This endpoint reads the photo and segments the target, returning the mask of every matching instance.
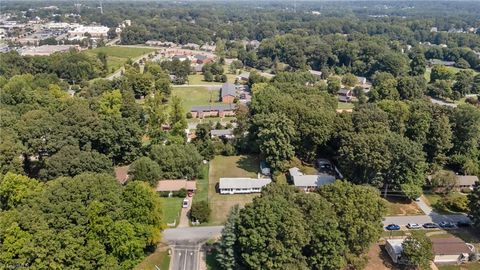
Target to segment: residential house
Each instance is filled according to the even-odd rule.
[[[267,185],[273,181],[269,178],[257,178],[259,179],[251,178],[220,178],[218,189],[220,194],[238,194],[257,193],[261,192],[262,188]]]
[[[402,244],[404,240],[404,238],[400,238],[402,239],[388,239],[386,240],[385,249],[391,258],[394,263],[402,263],[402,259],[401,257],[403,249]]]
[[[157,192],[173,192],[178,191],[182,189],[184,189],[188,191],[192,191],[192,192],[196,191],[196,181],[192,180],[179,179],[177,180],[162,180],[158,181],[156,189]]]
[[[206,64],[212,62],[212,59],[205,55],[198,54],[194,56],[195,62],[198,64]]]
[[[243,72],[237,76],[236,77],[236,81],[239,83],[247,83],[249,80],[250,73],[248,72]]]
[[[453,61],[445,61],[437,59],[430,59],[428,62],[431,66],[436,65],[453,66],[455,65],[455,62]]]
[[[322,73],[321,71],[309,70],[310,75],[311,74],[316,78],[320,80],[321,78],[322,80]]]
[[[469,257],[471,253],[475,252],[475,249],[473,245],[466,243],[461,239],[456,237],[451,237],[449,238],[432,238],[431,240],[433,245],[434,257],[434,262],[438,264],[455,264],[468,261]]]
[[[475,252],[475,249],[473,245],[466,243],[461,239],[456,237],[442,238],[437,238],[435,237],[431,239],[433,247],[434,261],[435,264],[456,264],[468,261],[469,257],[471,253]],[[385,248],[394,263],[404,263],[401,257],[403,249],[402,244],[405,238],[399,239],[388,239],[386,242]]]
[[[174,55],[172,58],[172,60],[176,60],[183,61],[189,60],[188,56],[184,55]]]
[[[202,72],[204,64],[196,64],[193,66],[193,70],[197,73],[198,73]]]
[[[236,87],[234,84],[230,83],[226,83],[221,86],[221,101],[224,103],[234,103],[234,102],[237,97]]]
[[[367,80],[366,77],[363,77],[357,76],[357,80],[359,85],[363,86],[367,84]]]
[[[479,179],[477,176],[473,175],[458,175],[456,181],[456,188],[461,189],[471,189],[473,190],[475,183],[479,181]]]
[[[235,114],[236,105],[234,104],[211,104],[213,105],[208,105],[194,106],[190,109],[190,113],[191,113],[193,118],[215,117],[219,117],[234,116]]]
[[[351,102],[352,100],[353,95],[352,90],[344,88],[342,88],[338,93],[338,100],[342,102]]]
[[[299,168],[295,167],[289,169],[289,173],[291,181],[293,182],[294,186],[306,192],[314,191],[319,187],[323,185],[332,183],[336,180],[335,176],[327,174],[305,175],[301,172]]]
[[[211,130],[210,133],[212,139],[214,138],[218,138],[233,139],[234,137],[233,133],[233,129],[213,129],[215,130]]]

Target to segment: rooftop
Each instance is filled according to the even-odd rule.
[[[479,181],[479,179],[477,176],[473,175],[458,175],[457,178],[457,185],[462,186],[470,186],[476,184],[474,183]]]
[[[458,255],[464,253],[470,253],[472,252],[465,242],[459,238],[453,237],[455,238],[433,238],[431,239],[433,246],[434,254],[437,255]]]
[[[401,254],[403,250],[402,243],[404,242],[404,238],[399,238],[401,239],[387,239],[387,244],[389,244],[392,248],[394,250],[395,254]]]
[[[129,166],[121,166],[119,167],[115,167],[114,172],[115,172],[115,176],[118,182],[122,184],[124,184],[128,179],[128,174]]]
[[[246,188],[261,188],[266,185],[270,183],[273,181],[269,178],[262,178],[258,179],[254,178],[220,178],[219,187],[219,189],[225,189]]]
[[[215,130],[211,130],[211,135],[214,136],[225,136],[232,135],[233,133],[233,129],[223,129],[219,130],[217,129],[213,129]]]
[[[189,181],[182,179],[178,180],[164,180],[158,181],[158,183],[156,189],[157,192],[168,191],[177,191],[183,188],[187,190],[196,190],[196,181]]]
[[[230,83],[224,83],[221,87],[221,96],[223,97],[228,95],[235,96],[236,96],[236,88],[234,84]]]
[[[297,187],[319,187],[323,185],[328,184],[335,182],[336,178],[335,177],[331,175],[324,174],[322,175],[296,175],[292,176],[294,184]]]
[[[192,106],[190,110],[191,111],[218,111],[216,110],[221,111],[233,110],[237,107],[236,106],[235,104],[211,104],[213,105],[208,105]]]

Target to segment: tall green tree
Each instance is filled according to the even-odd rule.
[[[410,63],[410,74],[413,76],[423,76],[426,71],[426,67],[427,63],[426,59],[423,53],[418,53],[416,54],[415,54]]]
[[[237,262],[239,254],[236,253],[235,247],[237,239],[237,228],[239,220],[239,206],[235,205],[231,209],[223,230],[222,231],[222,237],[218,244],[217,248],[217,252],[216,259],[219,264],[223,269],[228,270],[234,270],[238,266]]]
[[[257,138],[260,150],[266,159],[271,168],[280,171],[285,169],[288,162],[294,155],[294,149],[292,142],[295,136],[295,130],[293,122],[283,114],[271,114],[269,115],[261,114],[255,116],[254,121],[258,128]]]
[[[132,163],[129,168],[129,174],[133,177],[130,179],[134,180],[147,181],[151,186],[155,186],[160,178],[161,174],[161,169],[159,165],[154,161],[147,157],[141,157]]]
[[[409,266],[416,269],[419,268],[426,269],[430,266],[430,262],[434,257],[432,243],[430,239],[425,235],[417,232],[413,232],[412,235],[407,237],[402,244],[402,258],[404,258]]]
[[[469,213],[469,217],[471,218],[473,222],[475,227],[480,228],[480,183],[478,182],[477,182],[474,187],[473,191],[468,195],[469,204],[469,209],[470,209]]]

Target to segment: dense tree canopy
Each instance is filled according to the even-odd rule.
[[[156,244],[160,238],[160,232],[162,228],[162,211],[158,196],[147,186],[138,182],[133,182],[124,187],[120,186],[113,177],[105,174],[84,174],[71,178],[59,178],[43,186],[36,185],[35,180],[10,174],[3,177],[0,182],[2,203],[6,203],[8,211],[0,212],[0,263],[5,266],[22,265],[26,267],[42,269],[62,268],[66,267],[92,269],[131,269],[142,258],[145,248]],[[10,188],[11,183],[22,184],[14,189]]]

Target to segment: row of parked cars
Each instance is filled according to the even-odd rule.
[[[443,221],[444,222],[436,223],[426,223],[422,225],[415,223],[410,223],[406,225],[406,228],[411,229],[423,229],[421,228],[430,229],[438,229],[436,228],[450,229],[460,227],[466,227],[470,226],[470,222],[464,221],[460,221],[456,223]],[[390,224],[385,227],[386,230],[392,231],[399,230],[401,229],[400,225],[394,224]]]

